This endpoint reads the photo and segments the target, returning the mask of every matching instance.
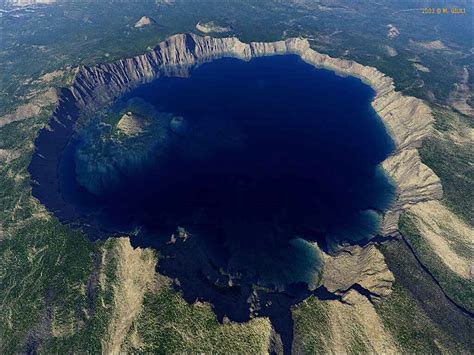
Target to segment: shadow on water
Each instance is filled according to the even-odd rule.
[[[40,135],[30,171],[40,185],[33,185],[33,193],[63,221],[82,228],[92,239],[125,233],[132,235],[132,245],[159,249],[159,272],[172,278],[187,301],[203,300],[212,303],[218,318],[242,322],[256,316],[268,316],[282,338],[285,350],[290,351],[293,335],[291,307],[313,294],[324,299],[335,297],[318,284],[322,263],[320,249],[335,251],[342,242],[363,244],[378,233],[380,213],[388,207],[394,196],[394,189],[379,166],[393,148],[393,144],[370,104],[374,94],[370,87],[351,77],[340,77],[329,71],[316,69],[293,56],[259,58],[248,62],[232,59],[220,59],[196,68],[189,78],[164,77],[139,87],[116,102],[106,115],[98,115],[72,135],[72,122],[67,121]],[[58,177],[48,175],[48,156],[51,151],[62,150]],[[61,199],[51,198],[48,192],[60,190]]]

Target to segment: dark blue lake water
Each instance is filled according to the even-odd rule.
[[[134,232],[132,241],[135,246],[152,246],[160,251],[159,271],[179,280],[179,287],[186,299],[193,301],[197,298],[211,301],[221,319],[224,314],[237,321],[250,319],[248,299],[255,292],[253,285],[264,286],[268,292],[259,291],[260,305],[266,299],[272,300],[257,313],[273,316],[281,329],[287,327],[290,306],[317,287],[321,261],[319,251],[314,242],[327,251],[335,251],[341,243],[365,243],[378,233],[380,215],[394,199],[394,188],[378,166],[393,150],[393,143],[370,105],[374,91],[354,77],[341,77],[330,71],[317,69],[305,63],[298,56],[276,56],[256,59],[249,62],[233,59],[222,59],[198,66],[189,78],[165,77],[140,87],[121,99],[113,108],[119,112],[134,100],[154,112],[167,112],[172,116],[159,116],[152,153],[133,161],[122,158],[123,142],[93,148],[110,155],[109,167],[89,171],[87,166],[98,159],[84,159],[81,150],[93,141],[87,128],[73,140],[64,153],[61,163],[61,192],[67,204],[72,205],[81,216],[75,223],[95,237]],[[101,187],[92,193],[77,182],[80,171],[87,178],[100,174]],[[97,130],[97,122],[91,122],[90,130]],[[284,297],[274,296],[283,291]]]

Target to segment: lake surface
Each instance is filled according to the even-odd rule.
[[[375,92],[356,78],[337,76],[334,72],[313,68],[294,55],[256,58],[248,62],[226,58],[196,67],[189,78],[164,77],[142,86],[123,97],[110,110],[120,116],[126,111],[139,111],[151,121],[143,125],[154,132],[140,143],[136,137],[122,142],[110,133],[114,128],[113,120],[105,122],[98,116],[76,134],[64,152],[60,166],[60,190],[65,203],[74,207],[75,214],[62,221],[74,224],[88,233],[92,239],[125,233],[132,234],[133,246],[154,247],[160,251],[158,271],[177,280],[177,287],[189,302],[199,299],[211,302],[221,320],[224,316],[243,322],[256,315],[269,315],[287,347],[292,333],[290,307],[317,289],[322,262],[319,247],[331,253],[344,243],[364,244],[378,233],[381,214],[393,202],[395,190],[378,165],[390,154],[394,146],[381,121],[370,105]],[[127,149],[126,142],[134,142],[134,149]],[[108,164],[96,164],[101,158]]]

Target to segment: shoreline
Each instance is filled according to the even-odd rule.
[[[417,149],[424,138],[431,134],[433,121],[431,110],[422,100],[403,95],[395,90],[394,80],[374,68],[365,66],[350,60],[334,58],[311,49],[308,40],[300,38],[291,38],[287,40],[267,43],[261,42],[242,43],[237,37],[219,38],[189,34],[177,34],[160,43],[152,50],[144,54],[110,63],[80,68],[71,87],[61,90],[58,104],[47,126],[41,130],[35,141],[35,150],[29,168],[32,178],[41,177],[40,181],[33,181],[32,186],[34,196],[48,195],[44,189],[57,192],[57,199],[49,195],[45,200],[50,202],[49,210],[62,214],[68,209],[60,195],[57,177],[59,162],[64,148],[73,133],[74,126],[81,117],[111,103],[116,98],[141,85],[162,76],[187,76],[195,66],[223,57],[232,57],[244,60],[265,56],[292,54],[298,55],[305,62],[317,68],[334,71],[339,75],[357,77],[372,88],[375,93],[371,106],[382,121],[395,146],[395,151],[380,164],[385,172],[393,181],[397,190],[397,197],[392,207],[384,213],[381,229],[381,234],[385,236],[396,234],[398,230],[398,219],[405,208],[418,202],[441,199],[442,195],[442,187],[439,179],[432,170],[421,162]],[[37,149],[40,142],[46,142],[46,153]],[[58,131],[62,131],[58,140]]]
[[[307,40],[296,38],[270,43],[242,43],[236,38],[221,38],[203,37],[192,34],[178,34],[167,39],[152,50],[142,55],[110,63],[80,68],[71,86],[60,91],[58,104],[45,128],[41,130],[35,141],[35,150],[28,169],[32,178],[32,194],[65,224],[78,215],[74,207],[67,204],[60,193],[59,164],[65,149],[82,117],[110,104],[118,97],[141,85],[163,76],[189,76],[190,70],[199,65],[219,58],[228,57],[249,60],[256,57],[295,54],[305,62],[317,68],[333,71],[340,75],[356,77],[371,87],[375,93],[370,105],[382,121],[395,146],[395,150],[379,165],[396,186],[396,199],[392,207],[383,214],[380,239],[389,240],[398,233],[398,219],[404,208],[418,202],[442,198],[442,189],[438,177],[420,161],[417,149],[423,138],[430,134],[433,121],[430,108],[419,99],[404,96],[395,90],[394,81],[373,67],[365,67],[355,62],[332,58],[311,49]],[[321,286],[330,283],[332,293],[343,300],[355,292],[363,292],[370,300],[374,297],[382,299],[390,294],[393,275],[388,268],[381,252],[370,243],[345,247],[351,256],[349,261],[336,268],[327,266],[321,275]],[[341,251],[340,255],[325,255],[326,260],[332,265],[338,264],[337,260],[348,254]],[[293,338],[286,328],[278,331],[284,331],[287,340]],[[358,273],[359,268],[369,272]]]

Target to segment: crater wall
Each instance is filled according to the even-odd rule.
[[[149,82],[161,76],[188,76],[194,66],[223,57],[234,57],[246,60],[256,57],[273,55],[296,54],[308,63],[320,68],[333,70],[342,75],[351,75],[359,78],[371,86],[376,92],[372,105],[385,124],[396,145],[394,153],[383,162],[383,167],[397,185],[397,200],[385,214],[382,229],[382,235],[392,235],[397,233],[399,216],[403,210],[416,203],[442,198],[442,187],[439,179],[432,170],[421,162],[417,150],[422,140],[432,132],[433,119],[430,108],[422,101],[413,97],[405,96],[396,90],[393,80],[376,69],[349,60],[334,58],[311,49],[308,40],[300,38],[292,38],[282,41],[267,43],[256,42],[244,43],[235,37],[217,38],[192,34],[178,34],[169,38],[145,54],[111,63],[81,67],[78,72],[71,87],[62,91],[59,104],[46,131],[41,134],[39,139],[48,139],[49,134],[59,130],[64,132],[60,135],[55,134],[54,141],[48,145],[48,149],[34,155],[30,170],[34,170],[42,176],[41,182],[33,185],[37,196],[48,195],[42,190],[57,191],[58,196],[47,197],[56,212],[63,212],[67,209],[59,195],[59,185],[52,189],[50,184],[58,184],[56,177],[58,164],[62,152],[72,132],[71,128],[81,115],[93,112],[110,103],[116,98],[144,83]]]

